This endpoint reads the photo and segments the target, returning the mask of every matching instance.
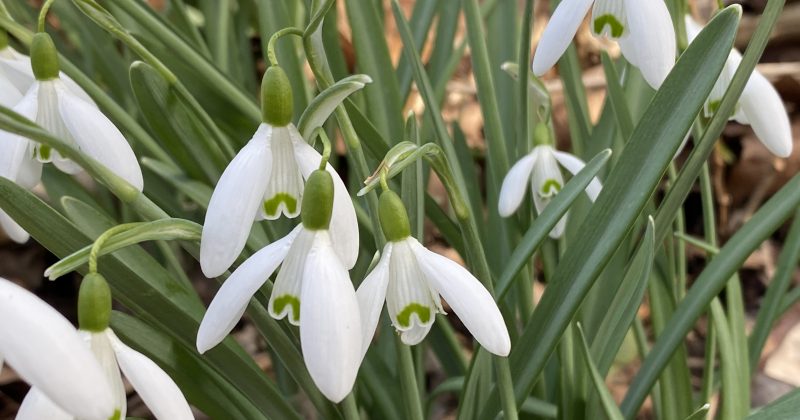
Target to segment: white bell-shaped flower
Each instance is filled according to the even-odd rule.
[[[252,138],[233,159],[223,173],[213,193],[207,210],[201,241],[200,263],[203,273],[208,277],[217,277],[229,268],[244,247],[254,221],[264,219],[278,219],[282,213],[288,217],[295,217],[300,214],[305,181],[319,165],[321,155],[304,140],[291,121],[291,101],[285,100],[291,96],[286,76],[280,68],[272,66],[265,74],[262,91],[271,92],[264,97],[264,120]],[[331,166],[327,165],[326,169],[333,177],[335,194],[333,223],[330,228],[336,251],[347,269],[352,268],[358,256],[358,226],[354,208],[344,183]]]
[[[547,72],[558,60],[566,50],[590,8],[592,8],[591,29],[596,36],[604,36],[615,40],[619,43],[622,54],[632,64],[639,68],[648,84],[655,89],[659,88],[674,65],[676,54],[676,43],[674,29],[669,12],[663,0],[563,0],[554,11],[541,37],[533,59],[533,71],[535,75],[540,76]]]
[[[583,161],[571,154],[555,150],[551,145],[538,145],[530,153],[515,163],[506,176],[502,185],[499,198],[499,214],[504,217],[508,217],[518,209],[525,195],[526,187],[530,181],[532,194],[535,207],[538,213],[541,213],[551,200],[562,188],[564,183],[559,163],[573,174],[579,173],[585,165]],[[600,181],[595,176],[585,190],[586,194],[594,203],[602,188]],[[566,213],[549,233],[552,238],[559,238],[563,234],[567,219]]]
[[[34,38],[32,50],[39,59],[31,62],[36,79],[23,97],[13,110],[96,160],[141,191],[143,187],[142,173],[136,157],[126,139],[110,120],[82,95],[77,95],[59,75],[57,56],[54,45],[47,34],[39,33]],[[61,170],[68,173],[77,173],[81,169],[73,162],[64,158],[50,147],[33,142],[12,133],[0,132],[0,155],[4,156],[0,174],[25,186],[33,186],[40,180],[42,163],[52,162]]]
[[[54,401],[67,415],[85,419],[107,420],[115,413],[115,403],[103,370],[75,329],[61,314],[31,293],[7,280],[0,278],[0,353],[8,364],[36,391],[34,397]],[[49,419],[59,417],[25,417],[21,411],[17,418]]]
[[[285,237],[267,246],[242,263],[222,285],[201,322],[197,337],[197,350],[203,353],[221,342],[229,333],[243,314],[250,300],[277,268],[281,266],[274,285],[268,306],[269,314],[278,320],[288,316],[289,322],[299,326],[301,347],[305,363],[314,382],[326,397],[335,402],[341,401],[352,389],[360,363],[361,325],[357,300],[346,267],[342,262],[328,226],[332,226],[337,215],[334,177],[327,171],[316,170],[309,178],[303,203],[303,222]],[[324,194],[314,193],[320,189],[314,185],[325,183]],[[356,237],[358,232],[348,232]]]
[[[416,345],[424,339],[430,330],[437,313],[443,313],[440,296],[444,298],[478,342],[491,353],[506,357],[510,351],[510,338],[503,318],[491,294],[469,271],[457,263],[427,249],[411,236],[407,215],[401,200],[394,192],[388,190],[382,193],[380,201],[380,218],[382,227],[388,241],[384,248],[379,262],[357,290],[363,330],[361,357],[365,354],[373,336],[385,301],[392,324],[400,333],[402,341],[408,345]]]
[[[750,76],[736,107],[736,111],[730,118],[742,124],[751,126],[757,137],[771,153],[779,157],[785,158],[791,155],[793,147],[793,141],[790,121],[782,100],[773,85],[756,69]],[[742,55],[736,49],[732,49],[720,75],[704,107],[704,115],[709,118],[715,113],[742,59]],[[701,25],[694,20],[691,16],[687,15],[685,19],[689,42],[693,41],[702,29]]]

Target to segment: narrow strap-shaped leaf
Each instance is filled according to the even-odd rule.
[[[315,129],[321,126],[330,116],[335,110],[348,96],[357,91],[364,88],[366,84],[371,83],[372,79],[369,76],[360,74],[351,76],[341,80],[326,89],[314,98],[301,116],[297,126],[300,133],[306,140],[310,139]]]
[[[612,395],[606,385],[603,377],[594,363],[581,325],[577,323],[580,339],[580,349],[585,364],[589,371],[592,382],[596,391],[600,397],[601,402],[606,415],[611,420],[623,420],[622,414],[616,404]],[[648,228],[652,240],[652,220],[651,224]]]
[[[759,409],[747,417],[746,420],[768,420],[789,419],[796,418],[798,413],[800,413],[800,389],[796,389],[779,399]]]

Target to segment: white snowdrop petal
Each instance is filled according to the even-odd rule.
[[[536,162],[536,153],[529,153],[513,165],[505,177],[502,184],[499,196],[498,204],[499,214],[503,217],[507,217],[514,213],[519,207],[525,195],[526,188],[530,180],[532,170]]]
[[[592,9],[591,29],[595,35],[616,39],[622,37],[627,31],[627,21],[624,2],[621,0],[596,0]]]
[[[659,88],[674,65],[676,54],[676,44],[674,28],[666,4],[660,0],[651,1],[633,0],[624,0],[625,11],[630,32],[624,37],[628,39],[620,44],[623,55],[639,68],[648,84],[655,89]]]
[[[155,418],[165,420],[173,420],[194,419],[192,412],[182,392],[170,377],[155,363],[147,357],[124,344],[117,338],[111,330],[106,330],[116,354],[119,365],[125,376],[153,414]]]
[[[271,134],[272,129],[268,124],[261,124],[252,139],[243,147],[226,168],[213,191],[206,214],[201,240],[200,263],[205,277],[218,277],[227,270],[244,248],[256,215],[260,210],[270,173],[271,155],[267,139]]]
[[[96,104],[86,91],[81,87],[71,78],[63,72],[59,72],[59,78],[67,90],[80,99],[94,107],[97,108]]]
[[[196,345],[199,352],[204,353],[215,346],[224,339],[237,323],[246,309],[250,300],[255,293],[283,261],[300,228],[298,227],[285,237],[270,244],[254,254],[238,267],[222,285],[209,306],[200,325],[197,335]]]
[[[773,85],[758,71],[754,71],[751,75],[739,101],[741,111],[759,139],[771,153],[782,158],[790,157],[793,147],[792,132],[788,115],[782,100]]]
[[[413,248],[420,245],[416,239],[410,237],[405,240],[394,243],[389,267],[390,277],[386,298],[388,312],[394,326],[398,331],[405,331],[413,329],[418,326],[429,327],[435,320],[435,315],[439,309],[439,296],[426,281]]]
[[[19,225],[4,211],[0,208],[0,227],[5,234],[12,240],[17,243],[23,243],[27,242],[30,236],[23,228]]]
[[[401,341],[405,344],[411,346],[419,344],[427,335],[432,327],[433,322],[421,325],[415,323],[410,329],[400,332]]]
[[[569,153],[559,151],[555,151],[554,155],[557,161],[572,174],[576,175],[585,167],[585,163],[577,157]],[[593,177],[585,191],[593,203],[597,198],[602,189],[602,185],[597,177]]]
[[[9,108],[14,107],[22,98],[24,93],[18,87],[14,85],[2,69],[0,66],[0,92],[3,92],[0,96],[0,105]]]
[[[116,356],[110,340],[106,332],[111,330],[106,329],[106,331],[95,333],[79,330],[79,333],[90,347],[96,359],[100,364],[111,387],[111,392],[117,408],[120,412],[120,418],[126,418],[127,410],[127,396]]]
[[[114,413],[114,401],[101,367],[71,324],[58,312],[30,292],[4,279],[0,279],[0,354],[4,355],[7,363],[31,386],[36,387],[58,406],[77,417],[92,419],[106,419]]]
[[[13,48],[8,47],[0,52],[0,66],[8,79],[21,93],[25,94],[35,82],[35,78],[32,72],[31,64],[29,58],[13,50]]]
[[[329,163],[325,169],[332,175],[334,187],[334,201],[330,229],[330,233],[337,253],[348,270],[354,266],[357,260],[360,246],[358,223],[353,203],[347,188],[338,174]],[[310,174],[319,167],[321,156],[317,151],[302,139],[294,126],[290,124],[288,127],[290,131],[295,149],[295,154],[303,176],[306,180]]]
[[[31,387],[22,402],[15,418],[17,420],[73,420],[75,417],[66,412],[51,401],[36,387]]]
[[[98,161],[114,173],[122,178],[139,190],[143,191],[143,181],[142,172],[137,158],[128,142],[116,126],[98,109],[92,104],[76,96],[72,92],[62,85],[57,87],[60,114],[67,129],[81,151]]]
[[[480,282],[466,269],[452,260],[428,250],[417,243],[415,250],[420,268],[429,282],[442,296],[479,343],[491,353],[501,356],[507,356],[510,351],[510,338],[503,318],[492,296]]]
[[[552,198],[562,189],[564,184],[563,177],[554,154],[554,149],[550,146],[537,146],[533,151],[537,154],[537,158],[533,168],[531,179],[531,187],[534,195],[544,198]],[[543,209],[536,207],[539,212]]]
[[[308,254],[313,244],[316,232],[305,230],[300,223],[295,229],[298,233],[289,250],[285,255],[281,269],[276,278],[268,304],[268,311],[273,318],[278,319],[288,318],[289,322],[295,325],[300,325],[300,318],[301,298],[303,275]]]
[[[563,0],[558,6],[552,15],[549,22],[545,28],[534,55],[532,68],[535,75],[540,76],[553,67],[569,45],[592,4],[594,0]]]
[[[290,218],[294,218],[300,214],[300,210],[304,186],[304,181],[294,154],[293,144],[288,127],[273,127],[273,133],[270,139],[270,147],[272,154],[272,168],[264,199],[262,214],[266,220],[276,220],[283,214]]]
[[[362,360],[367,351],[372,340],[386,299],[387,288],[389,280],[389,268],[392,251],[392,243],[390,242],[384,246],[383,252],[378,263],[362,282],[356,292],[359,306],[363,340],[361,350],[361,356]]]
[[[316,238],[307,258],[302,288],[300,338],[303,356],[310,375],[321,392],[331,401],[338,402],[344,399],[353,387],[361,360],[362,337],[358,302],[355,291],[346,270],[334,251],[327,231],[318,231]]]

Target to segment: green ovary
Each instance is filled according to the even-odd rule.
[[[273,305],[274,312],[281,315],[288,304],[292,307],[291,316],[295,322],[299,322],[300,314],[300,302],[298,298],[294,296],[290,295],[284,295],[275,299]]]
[[[558,193],[561,189],[561,184],[557,181],[553,179],[547,179],[540,189],[541,194],[546,197],[551,196]]]
[[[597,34],[601,34],[605,26],[609,26],[612,37],[617,38],[622,37],[624,30],[624,25],[613,15],[609,14],[605,14],[598,17],[594,19],[593,23],[594,27],[594,32]]]
[[[273,216],[277,215],[280,204],[284,203],[288,212],[288,213],[292,214],[296,213],[297,207],[297,202],[296,198],[292,196],[287,193],[278,193],[268,200],[264,201],[263,207],[265,214],[269,216]]]
[[[396,317],[398,324],[405,329],[411,326],[411,316],[416,313],[419,320],[423,323],[428,323],[431,318],[431,308],[418,303],[411,303],[398,313]]]

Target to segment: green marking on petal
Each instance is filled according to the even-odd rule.
[[[609,26],[612,37],[617,38],[621,37],[624,32],[624,26],[617,18],[617,17],[611,14],[604,14],[594,19],[593,23],[594,27],[594,32],[597,34],[601,34],[606,26]]]
[[[300,314],[300,303],[299,299],[295,296],[291,295],[285,295],[278,297],[274,300],[273,307],[275,314],[282,314],[286,306],[289,305],[292,307],[291,316],[295,322],[299,322]]]
[[[721,104],[721,100],[712,100],[714,101],[709,101],[708,107],[710,115],[711,114],[715,114],[719,108]]]
[[[111,418],[110,416],[110,420],[120,420],[121,418],[121,411],[118,409],[116,409],[113,414]]]
[[[289,194],[287,193],[278,193],[268,200],[264,201],[263,206],[265,214],[271,217],[277,215],[281,203],[285,204],[288,213],[292,214],[296,212],[297,208],[297,199]]]
[[[431,308],[427,306],[417,303],[411,303],[398,313],[396,317],[398,324],[405,329],[411,326],[411,315],[416,313],[419,319],[422,323],[426,323],[430,321],[431,317]]]
[[[37,158],[41,161],[46,162],[50,161],[51,157],[51,154],[52,150],[50,146],[43,145],[39,145],[35,150],[37,154]]]
[[[544,196],[550,196],[556,194],[561,190],[562,186],[557,180],[553,179],[548,179],[543,184],[540,189],[540,193]]]

